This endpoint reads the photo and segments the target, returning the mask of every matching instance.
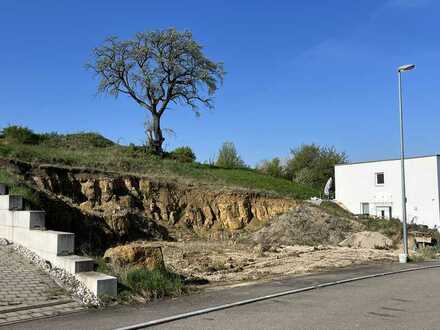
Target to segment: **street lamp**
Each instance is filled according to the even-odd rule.
[[[402,86],[402,82],[401,73],[404,72],[409,71],[415,68],[415,64],[407,64],[399,67],[397,71],[398,75],[399,102],[400,120],[400,133],[401,155],[401,175],[402,211],[403,233],[403,242],[404,252],[400,259],[400,263],[406,263],[408,256],[408,250],[407,227],[407,215],[406,206],[407,198],[406,200],[405,177],[405,166],[404,161],[405,157],[404,148],[404,138],[403,115],[403,105]]]

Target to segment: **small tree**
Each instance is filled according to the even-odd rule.
[[[334,165],[344,163],[347,161],[347,157],[345,153],[336,151],[335,147],[321,147],[314,144],[309,145],[303,145],[298,148],[291,150],[291,156],[286,165],[286,174],[288,178],[298,183],[310,186],[317,189],[322,189],[330,176],[334,176]]]
[[[219,154],[215,163],[216,166],[226,168],[241,168],[245,167],[245,163],[243,161],[240,156],[239,156],[234,144],[231,142],[224,142],[219,151]]]
[[[264,160],[257,166],[257,170],[264,174],[269,175],[276,177],[283,177],[285,172],[280,160],[277,156],[271,160]]]
[[[168,29],[151,32],[137,33],[132,40],[120,40],[116,37],[109,37],[103,45],[93,50],[93,61],[86,66],[95,72],[100,80],[97,92],[108,94],[116,97],[122,94],[128,95],[139,105],[151,114],[149,146],[152,151],[158,154],[164,153],[162,147],[164,140],[161,127],[161,119],[163,114],[169,107],[171,103],[189,106],[199,116],[199,106],[213,107],[212,98],[223,79],[224,72],[222,63],[217,63],[210,60],[203,54],[201,46],[193,40],[191,32],[179,32],[174,29]]]

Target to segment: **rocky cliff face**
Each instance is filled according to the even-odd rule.
[[[56,199],[61,204],[51,211],[59,214],[62,207],[75,208],[76,216],[80,214],[88,219],[82,220],[101,228],[111,240],[128,240],[132,238],[148,236],[148,232],[155,231],[166,237],[166,229],[182,227],[200,235],[216,238],[218,233],[231,233],[260,223],[286,211],[298,204],[295,200],[272,196],[256,192],[236,190],[216,190],[212,188],[190,185],[185,185],[172,182],[156,181],[150,178],[133,175],[121,175],[87,170],[63,168],[51,166],[15,165],[15,170],[26,176],[26,181],[31,183],[52,200]],[[56,228],[70,222],[70,226],[78,220],[66,221],[64,213],[64,219],[59,216],[51,222]],[[48,209],[48,218],[54,217]]]

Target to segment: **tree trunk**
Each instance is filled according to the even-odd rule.
[[[158,155],[162,155],[163,153],[162,145],[165,139],[164,139],[160,125],[160,121],[161,117],[159,114],[152,113],[152,119],[149,130],[150,130],[149,139],[149,147],[151,151]]]

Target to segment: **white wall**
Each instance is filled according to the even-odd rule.
[[[335,173],[336,200],[342,203],[352,212],[356,214],[361,214],[361,202],[370,202],[370,215],[376,215],[376,206],[391,206],[393,217],[401,219],[402,202],[401,204],[400,160],[389,160],[385,161],[369,162],[335,166]],[[412,221],[419,224],[425,224],[431,227],[440,227],[439,178],[440,159],[436,156],[405,159],[406,175],[407,213],[408,224]],[[385,176],[385,182],[383,186],[376,185],[375,176],[379,172],[383,172]]]

